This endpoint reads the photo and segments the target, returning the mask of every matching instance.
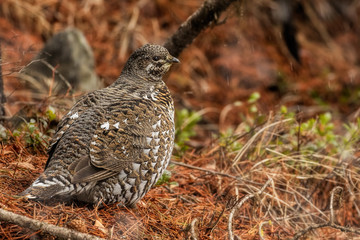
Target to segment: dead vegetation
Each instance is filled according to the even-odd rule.
[[[303,235],[310,234],[327,240],[328,236],[335,236],[339,239],[349,238],[360,231],[355,226],[359,226],[359,186],[358,149],[352,148],[359,144],[359,137],[354,137],[355,145],[351,145],[342,156],[330,153],[332,149],[322,149],[316,153],[309,150],[285,152],[283,148],[290,148],[291,143],[281,144],[281,139],[286,138],[290,141],[297,137],[290,134],[295,123],[289,120],[275,121],[270,119],[265,125],[258,129],[257,134],[244,136],[235,141],[244,146],[239,150],[231,149],[231,145],[223,145],[216,142],[198,152],[188,151],[178,161],[184,162],[180,165],[174,164],[168,167],[172,174],[170,181],[154,188],[134,209],[119,208],[115,204],[101,208],[77,205],[66,206],[62,204],[48,206],[15,198],[16,194],[26,188],[41,171],[45,158],[44,154],[35,154],[15,144],[2,146],[0,166],[2,170],[1,199],[2,208],[18,214],[56,225],[105,238],[118,239],[125,235],[129,239],[185,238],[200,239],[235,239],[236,235],[244,239],[256,238],[269,239],[298,238]],[[3,222],[0,227],[3,235],[10,239],[29,237],[35,233],[11,224]],[[305,132],[298,141],[302,141],[306,139]],[[360,133],[359,125],[355,130],[356,134]]]

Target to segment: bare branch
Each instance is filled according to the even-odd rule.
[[[69,229],[50,224],[33,219],[17,214],[10,212],[0,208],[0,221],[10,222],[25,228],[28,228],[34,231],[40,230],[62,239],[86,240],[98,240],[102,239],[95,236],[79,232]]]
[[[178,57],[184,48],[194,40],[199,34],[203,30],[207,27],[213,22],[217,20],[220,14],[228,8],[230,4],[239,0],[206,0],[200,8],[187,19],[169,39],[165,42],[164,47],[168,49],[173,56]]]

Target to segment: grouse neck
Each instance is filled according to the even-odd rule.
[[[136,93],[140,95],[146,95],[154,93],[159,93],[166,94],[164,93],[170,94],[168,88],[164,82],[165,81],[149,81],[145,79],[142,77],[135,75],[129,75],[125,73],[122,73],[118,79],[112,84],[109,87],[127,91],[127,92],[132,93]]]
[[[140,88],[143,86],[153,86],[164,85],[164,83],[162,79],[161,78],[157,79],[152,78],[143,76],[140,74],[136,74],[132,72],[127,71],[123,71],[119,77],[112,85],[113,86],[119,86],[123,87],[126,85],[139,86]]]

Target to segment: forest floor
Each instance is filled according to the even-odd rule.
[[[354,15],[336,12],[324,1],[314,6],[306,1],[300,1],[302,8],[295,11],[294,19],[301,63],[294,59],[281,38],[281,24],[273,19],[273,1],[267,0],[234,4],[220,16],[218,21],[204,31],[180,55],[181,64],[172,68],[166,79],[176,105],[176,145],[168,171],[158,184],[132,209],[121,208],[115,204],[102,207],[58,204],[50,206],[21,199],[16,196],[29,186],[42,171],[47,159],[46,148],[58,121],[75,101],[73,96],[45,96],[41,102],[33,100],[30,90],[25,88],[17,78],[17,72],[31,61],[49,37],[68,26],[75,26],[83,32],[94,52],[97,75],[106,87],[117,78],[129,54],[142,45],[149,42],[161,44],[201,5],[201,0],[117,1],[56,1],[34,1],[3,0],[0,6],[0,18],[1,64],[6,97],[5,111],[8,117],[0,127],[0,208],[41,221],[110,239],[360,239],[360,47],[360,30],[358,26],[359,4],[353,4]],[[54,236],[32,231],[7,222],[0,222],[0,239],[23,239],[34,237],[55,240]],[[15,129],[3,126],[21,109],[29,114],[22,125]],[[321,3],[325,4],[329,13],[324,21]],[[70,100],[60,107],[55,101],[64,98]],[[84,93],[76,92],[75,98]]]

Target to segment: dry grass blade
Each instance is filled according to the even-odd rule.
[[[255,133],[249,141],[248,139],[248,141],[238,153],[234,159],[233,162],[232,166],[236,165],[237,164],[239,160],[241,160],[243,156],[246,152],[247,150],[263,132],[277,125],[292,121],[294,120],[292,119],[285,119],[272,123],[268,124]]]
[[[264,221],[259,224],[258,235],[259,235],[261,240],[265,240],[264,235],[263,228],[262,230],[263,225],[271,223],[271,221]]]
[[[255,197],[256,196],[260,195],[264,192],[267,187],[273,180],[270,178],[262,187],[261,189],[254,193],[246,195],[244,198],[242,198],[240,202],[233,207],[229,215],[228,220],[228,226],[229,238],[230,240],[234,240],[234,237],[232,224],[234,215],[237,209],[239,208],[248,200]]]

